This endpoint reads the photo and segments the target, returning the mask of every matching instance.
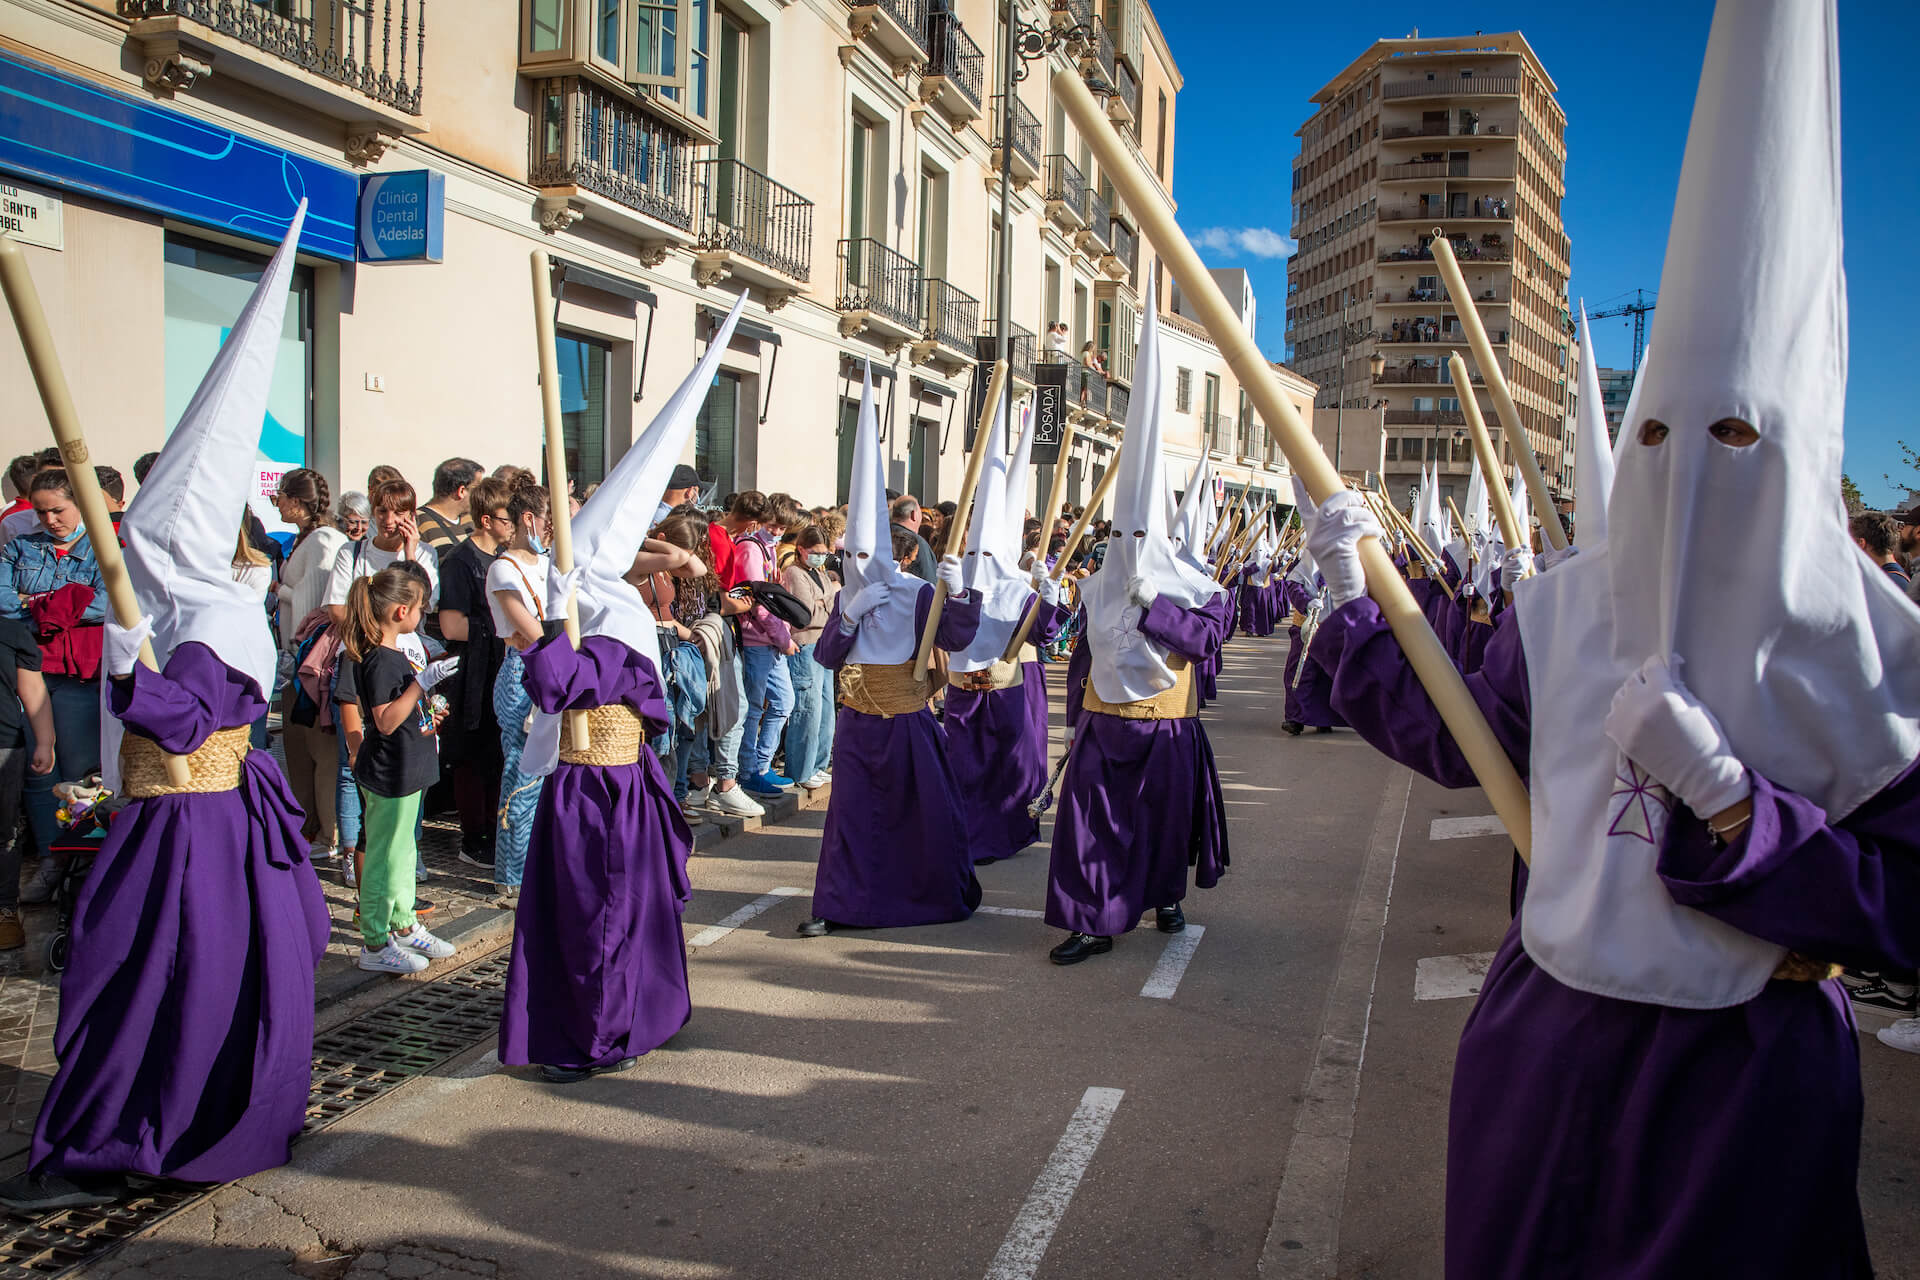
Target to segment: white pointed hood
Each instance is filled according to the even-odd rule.
[[[1017,526],[1010,528],[1007,516],[1008,460],[998,455],[998,442],[1005,437],[1004,399],[996,408],[990,434],[975,445],[992,451],[983,468],[974,498],[962,570],[969,594],[978,594],[981,606],[980,624],[972,642],[963,650],[949,654],[949,669],[961,673],[986,669],[1000,659],[1034,595],[1030,576],[1019,568],[1020,541]]]
[[[1212,480],[1210,457],[1203,453],[1190,476],[1185,492],[1176,511],[1170,534],[1176,553],[1189,565],[1200,572],[1207,572],[1204,549],[1208,538],[1208,519],[1212,510],[1211,490]]]
[[[609,472],[571,521],[574,566],[582,572],[580,629],[582,637],[601,636],[617,640],[644,657],[659,671],[661,663],[655,620],[636,589],[625,580],[651,527],[661,494],[681,456],[745,306],[744,290],[714,333],[700,361],[676,389],[646,429]],[[560,716],[536,711],[523,758],[528,776],[547,776],[558,764]]]
[[[1024,548],[1026,512],[1031,480],[1031,456],[1036,434],[1036,421],[1030,401],[1022,401],[1022,433],[1007,464],[1003,517],[1010,527],[1016,553]]]
[[[1607,535],[1607,510],[1615,470],[1588,318],[1582,303],[1575,482],[1577,529],[1580,542],[1589,550]]]
[[[1636,414],[1642,388],[1646,385],[1654,344],[1651,332],[1643,349],[1639,366],[1635,372],[1634,379],[1623,414],[1622,425],[1613,445],[1612,452],[1615,474],[1617,475],[1619,464],[1630,444],[1630,437],[1625,424],[1639,422]]]
[[[257,459],[306,205],[302,200],[281,243],[126,512],[120,528],[126,562],[142,612],[154,620],[154,653],[162,667],[176,647],[194,641],[211,648],[227,665],[253,679],[264,699],[274,694],[277,650],[265,620],[261,590],[235,580],[235,548],[257,477]],[[103,761],[117,758],[117,751],[103,753]]]
[[[1489,526],[1489,497],[1484,476],[1476,461],[1470,479],[1466,503],[1462,510],[1463,518],[1469,522],[1470,528],[1465,532],[1477,546],[1484,545]]]
[[[1166,652],[1139,632],[1141,609],[1129,601],[1128,584],[1133,577],[1143,578],[1150,589],[1182,608],[1199,607],[1223,589],[1207,574],[1176,556],[1169,538],[1165,506],[1162,451],[1164,359],[1155,304],[1150,297],[1142,328],[1135,370],[1135,382],[1114,490],[1113,532],[1101,568],[1081,583],[1080,594],[1087,612],[1092,655],[1091,680],[1100,698],[1112,703],[1140,701],[1174,686],[1176,680]]]
[[[869,583],[886,579],[896,585],[885,604],[861,620],[848,660],[863,664],[900,664],[915,657],[919,638],[914,623],[921,580],[901,572],[893,557],[884,470],[869,364],[863,372],[862,398],[856,422],[849,488],[848,522],[843,541],[842,572],[848,599]]]

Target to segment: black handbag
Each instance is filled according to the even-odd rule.
[[[750,592],[756,605],[765,608],[770,615],[791,627],[804,627],[810,625],[812,618],[812,610],[805,602],[782,586],[771,582],[752,581],[744,584]]]

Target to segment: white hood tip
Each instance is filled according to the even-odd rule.
[[[886,603],[862,619],[849,658],[854,663],[892,665],[906,662],[915,656],[919,639],[914,625],[920,580],[901,573],[892,555],[890,522],[885,489],[885,463],[881,447],[870,365],[863,370],[862,398],[854,427],[855,437],[849,483],[848,523],[843,542],[842,570],[847,600],[871,582],[886,580],[896,584]]]

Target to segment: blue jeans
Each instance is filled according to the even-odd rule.
[[[829,760],[834,723],[833,692],[833,674],[814,660],[814,644],[808,643],[786,659],[794,696],[794,709],[786,727],[785,745],[787,766],[795,782],[805,780],[826,767]]]
[[[358,847],[362,828],[362,797],[354,777],[348,754],[348,735],[343,727],[337,727],[335,735],[338,746],[339,768],[336,784],[336,821],[340,848],[344,855]]]
[[[503,886],[518,886],[522,881],[530,836],[543,779],[524,775],[521,770],[522,756],[527,743],[526,719],[535,708],[523,685],[524,661],[518,650],[509,647],[494,687],[493,703],[500,730],[504,761],[500,792],[499,827],[496,835],[494,881]]]
[[[735,779],[745,728],[744,716],[721,738],[716,740],[705,734],[698,735],[692,746],[687,771],[708,776],[710,784],[717,781]],[[732,664],[730,678],[738,685],[744,682],[742,660],[737,649]]]
[[[45,775],[26,774],[23,802],[39,857],[46,857],[59,827],[55,815],[59,805],[51,790],[56,782],[81,780],[100,769],[100,707],[98,682],[62,675],[45,676],[55,731],[55,768]],[[35,739],[30,721],[25,727],[29,759]],[[0,837],[11,839],[11,830]]]
[[[744,647],[745,688],[745,708],[742,741],[739,751],[740,774],[744,777],[757,777],[769,771],[785,725],[794,707],[794,693],[784,654],[769,646],[749,645]]]

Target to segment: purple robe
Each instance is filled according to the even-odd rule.
[[[637,764],[608,766],[559,764],[543,785],[533,823],[501,1018],[500,1061],[577,1069],[610,1065],[661,1046],[689,1020],[691,1009],[681,917],[691,893],[687,869],[692,840],[658,757],[642,743]],[[642,716],[649,736],[667,724],[668,715],[657,672],[646,658],[616,639],[590,635],[576,652],[562,634],[525,650],[523,684],[536,707],[547,712],[621,704]]]
[[[974,864],[983,864],[1011,857],[1039,839],[1039,820],[1028,813],[1028,805],[1043,792],[1048,777],[1047,698],[1043,663],[1030,660],[1022,665],[1022,684],[1016,688],[975,692],[948,685],[942,722],[948,746],[948,757],[959,789]],[[1038,612],[1029,638],[1036,644],[1051,643],[1072,615],[1061,605],[1042,605],[1032,598]]]
[[[1189,866],[1197,888],[1213,888],[1228,866],[1229,854],[1224,804],[1209,739],[1198,717],[1141,721],[1085,710],[1079,695],[1071,695],[1067,706],[1074,737],[1062,782],[1050,861],[1046,922],[1058,928],[1107,937],[1131,931],[1146,910],[1176,904],[1187,896]],[[1184,610],[1162,597],[1143,613],[1139,625],[1142,635],[1194,663],[1219,647],[1231,616],[1225,594],[1194,610]],[[1100,642],[1091,632],[1081,647]]]
[[[321,887],[308,858],[301,811],[270,752],[248,752],[236,790],[134,799],[115,817],[78,896],[53,1048],[60,1063],[35,1127],[30,1161],[36,1173],[124,1173],[212,1182],[232,1180],[284,1164],[305,1120],[313,1048],[315,975],[332,927]],[[160,674],[143,667],[111,684],[111,708],[127,729],[179,755],[191,752],[217,730],[250,726],[267,708],[256,685],[199,643],[178,645]]]
[[[1346,723],[1334,710],[1330,701],[1331,681],[1316,663],[1307,663],[1303,671],[1301,665],[1305,652],[1302,628],[1289,622],[1288,631],[1290,649],[1282,675],[1286,688],[1283,719],[1311,728],[1341,727]],[[1286,585],[1285,604],[1289,612],[1307,613],[1317,596],[1301,584],[1288,579]]]
[[[944,923],[968,918],[981,899],[981,889],[973,873],[965,808],[949,756],[946,732],[929,709],[881,717],[842,706],[837,713],[834,744],[834,782],[822,835],[812,903],[813,915],[838,925],[878,928]],[[970,594],[945,601],[935,643],[950,651],[967,647],[979,627],[979,597]],[[855,637],[843,634],[838,600],[815,647],[815,659],[832,671],[848,662]],[[916,635],[924,630],[935,587],[921,583],[915,611]]]
[[[1592,995],[1562,985],[1528,958],[1516,918],[1500,947],[1459,1045],[1450,1113],[1446,1229],[1447,1274],[1457,1280],[1560,1276],[1865,1277],[1871,1275],[1856,1188],[1862,1109],[1857,1038],[1847,998],[1836,982],[1772,981],[1752,1000],[1732,1008],[1694,1011]],[[1920,956],[1920,769],[1912,767],[1842,822],[1831,826],[1818,806],[1751,773],[1753,820],[1731,844],[1717,849],[1702,820],[1677,807],[1656,866],[1673,900],[1807,956],[1874,969],[1913,967]],[[1371,600],[1342,607],[1323,627],[1313,656],[1335,673],[1335,704],[1381,751],[1447,786],[1474,786],[1476,781]],[[1522,631],[1512,624],[1495,627],[1482,668],[1465,683],[1523,777],[1529,761],[1530,706]]]

